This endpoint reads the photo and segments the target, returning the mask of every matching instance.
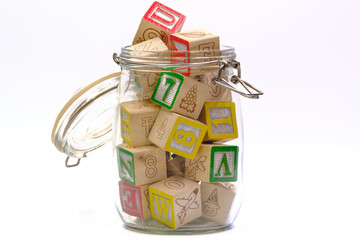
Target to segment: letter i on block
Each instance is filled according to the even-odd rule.
[[[169,41],[170,34],[180,32],[186,17],[182,14],[160,3],[155,1],[146,13],[142,19],[139,27],[133,41],[133,45],[153,38],[158,37],[170,48],[170,39]]]
[[[149,197],[151,217],[163,223],[172,228],[176,229],[185,224],[201,216],[202,212],[201,209],[201,198],[200,185],[197,183],[179,176],[173,176],[149,186]]]
[[[163,108],[162,108],[159,113],[149,135],[149,140],[156,145],[165,150],[173,153],[190,159],[194,159],[199,148],[205,135],[207,129],[206,125],[203,124],[196,120],[191,119],[169,111]]]
[[[235,103],[231,102],[206,102],[202,111],[200,115],[199,120],[208,126],[208,130],[206,135],[204,141],[213,140],[223,140],[234,139],[238,137],[238,131],[236,118],[235,111]]]
[[[165,151],[156,146],[152,145],[139,147],[135,148],[128,147],[125,143],[116,147],[117,154],[117,158],[119,174],[120,179],[132,185],[137,186],[155,182],[163,179],[167,177],[166,164],[166,155]]]
[[[219,144],[201,144],[195,159],[185,159],[185,177],[192,180],[207,182],[233,182],[237,181],[238,155],[238,147],[234,146]]]
[[[226,225],[231,220],[229,214],[233,204],[237,191],[236,186],[230,183],[210,183],[202,182],[201,185],[202,212],[202,216],[206,218],[210,219],[222,225]]]
[[[209,87],[208,85],[191,78],[185,77],[181,74],[169,72],[164,72],[159,75],[158,82],[151,98],[152,101],[170,110],[183,115],[194,119],[198,118],[200,114],[206,99],[208,93]]]
[[[123,181],[119,181],[119,185],[120,201],[123,212],[133,216],[138,217],[142,219],[147,219],[151,217],[150,211],[149,196],[149,188],[148,190],[149,185],[135,186],[129,184]]]
[[[149,100],[144,100],[140,101],[136,100],[137,101],[132,101],[121,103],[121,108],[120,112],[121,116],[121,135],[122,139],[132,147],[137,147],[152,144],[148,139],[148,135],[153,124],[160,109],[158,105],[154,103]]]

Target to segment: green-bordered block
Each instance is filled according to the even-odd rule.
[[[180,89],[182,84],[183,84],[184,78],[185,77],[180,74],[171,72],[162,72],[159,77],[158,80],[157,84],[155,87],[151,100],[168,109],[171,109],[173,106]]]
[[[211,159],[212,159],[210,167],[210,182],[232,182],[237,181],[237,172],[238,146],[214,146],[211,150]]]
[[[156,182],[161,180],[167,177],[166,164],[166,151],[154,145],[150,145],[133,148],[125,144],[121,144],[116,147],[119,176],[121,180],[125,182],[135,186],[139,186]]]
[[[238,163],[238,154],[239,149],[237,146],[233,146],[221,144],[201,144],[201,145],[194,159],[185,158],[185,167],[184,174],[186,178],[197,181],[210,182],[233,182],[237,181]]]
[[[135,185],[135,180],[134,155],[130,152],[125,149],[120,147],[116,147],[117,153],[117,158],[119,174],[120,179],[130,184]]]
[[[162,72],[159,77],[157,84],[151,97],[151,100],[169,110],[194,119],[198,119],[205,102],[209,89],[209,85],[198,81],[192,78],[186,77],[178,73],[170,72]]]

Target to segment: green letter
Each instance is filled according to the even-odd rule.
[[[215,175],[215,176],[219,176],[221,175],[220,173],[222,166],[223,165],[224,165],[225,171],[224,176],[227,176],[233,174],[230,171],[228,163],[226,156],[226,154],[224,154],[222,158],[222,160],[216,174]]]

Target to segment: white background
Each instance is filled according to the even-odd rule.
[[[244,99],[242,103],[245,134],[244,173],[244,204],[232,230],[216,234],[195,236],[200,239],[227,238],[246,239],[360,239],[360,197],[359,193],[360,173],[360,117],[358,105],[360,101],[359,43],[360,3],[354,0],[324,1],[319,0],[229,1],[165,1],[161,2],[188,16],[183,30],[202,28],[220,35],[222,43],[234,46],[242,64],[243,78],[266,92],[260,100]],[[119,70],[112,60],[112,53],[119,51],[121,46],[130,44],[142,17],[153,1],[90,1],[0,0],[0,101],[1,107],[0,144],[1,150],[0,181],[0,239],[120,239],[131,238],[163,239],[169,237],[138,234],[124,229],[114,207],[113,196],[112,159],[110,145],[81,162],[79,167],[71,169],[64,168],[65,156],[56,150],[50,140],[52,126],[58,112],[76,89],[105,75]]]

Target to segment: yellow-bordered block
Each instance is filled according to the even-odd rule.
[[[132,141],[132,137],[130,129],[131,129],[130,122],[130,115],[128,111],[122,106],[121,107],[121,112],[120,110],[121,118],[121,136],[125,142],[131,143]]]
[[[195,158],[197,152],[201,144],[201,140],[198,140],[204,138],[207,128],[202,124],[184,117],[178,117],[168,139],[165,146],[165,150],[181,156],[186,157],[191,159]]]
[[[172,228],[176,229],[188,223],[202,215],[201,196],[200,186],[197,182],[189,180],[180,176],[172,176],[149,186],[149,196],[151,216],[155,219],[163,223]]]
[[[169,111],[163,108],[161,109],[151,130],[148,138],[151,142],[167,151],[190,159],[194,159],[205,135],[207,130],[207,126],[196,120],[191,119]]]
[[[152,218],[153,218],[163,223],[172,228],[175,228],[174,204],[173,197],[170,195],[158,190],[151,187],[149,187],[150,210]]]
[[[199,120],[208,126],[208,130],[204,139],[207,140],[234,139],[238,137],[238,131],[236,118],[235,107],[235,103],[231,102],[206,102],[204,106],[203,110],[200,116]]]
[[[124,102],[120,104],[121,132],[121,136],[126,143],[133,147],[137,147],[141,146],[150,145],[151,143],[148,139],[149,132],[153,124],[160,109],[158,105],[149,100],[136,100],[134,101]]]

